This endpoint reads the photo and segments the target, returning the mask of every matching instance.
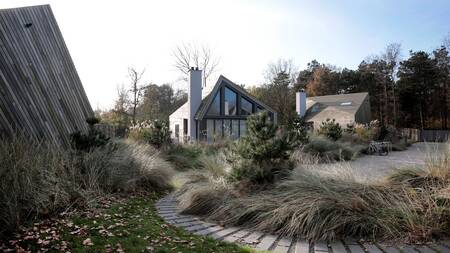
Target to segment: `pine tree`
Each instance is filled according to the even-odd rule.
[[[257,114],[254,114],[247,119],[247,134],[232,146],[228,157],[232,165],[231,179],[236,181],[247,180],[256,183],[270,183],[280,178],[287,176],[293,168],[293,164],[290,160],[290,152],[294,147],[293,142],[291,144],[287,135],[282,135],[277,133],[278,127],[271,121],[267,112],[262,112]]]

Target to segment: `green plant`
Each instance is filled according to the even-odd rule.
[[[336,122],[335,119],[326,119],[326,121],[323,121],[320,126],[318,132],[319,135],[323,135],[335,141],[342,137],[342,129],[339,124],[339,123]]]
[[[346,160],[351,160],[357,157],[367,146],[349,142],[333,141],[328,138],[323,137],[319,136],[311,136],[309,143],[304,146],[302,151],[305,153],[310,154],[316,157],[320,158],[320,161],[324,162]]]
[[[158,120],[149,120],[147,121],[139,122],[129,127],[129,137],[132,139],[146,142],[158,148],[166,144],[171,144],[171,133],[167,122]]]
[[[202,147],[198,145],[174,144],[163,147],[162,152],[163,157],[173,165],[176,170],[186,171],[187,170],[200,168],[201,166],[199,159],[203,151]]]
[[[70,136],[72,148],[82,151],[90,151],[91,149],[103,146],[107,144],[109,140],[103,133],[95,129],[95,124],[99,123],[100,119],[94,117],[86,118],[86,122],[88,123],[89,127],[88,133],[86,134],[80,131],[77,131],[71,134]]]
[[[250,116],[247,120],[247,128],[246,135],[242,137],[235,143],[231,147],[228,154],[228,158],[231,163],[232,168],[230,176],[230,179],[235,181],[248,180],[259,184],[268,182],[271,183],[277,179],[287,176],[294,166],[290,158],[290,153],[294,148],[293,143],[290,143],[286,135],[277,134],[277,126],[271,121],[267,112],[261,112]]]
[[[308,129],[309,129],[307,124],[303,117],[299,117],[296,113],[296,115],[292,120],[289,126],[289,130],[290,130],[293,136],[292,137],[296,142],[297,140],[299,145],[308,143],[309,139],[308,133]]]

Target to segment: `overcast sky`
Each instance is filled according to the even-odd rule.
[[[176,45],[186,41],[209,45],[221,59],[220,73],[237,83],[250,85],[261,84],[263,80],[263,71],[269,62],[281,58],[292,59],[300,69],[313,59],[341,67],[356,68],[365,56],[380,53],[389,42],[401,42],[403,49],[403,55],[407,57],[409,49],[430,51],[439,46],[442,40],[450,31],[450,0],[383,0],[361,1],[350,0],[272,1],[190,0],[172,1],[168,0],[148,1],[127,0],[122,1],[78,0],[74,1],[56,0],[0,0],[0,8],[7,8],[50,3],[93,108],[107,108],[113,105],[117,86],[126,82],[127,66],[146,69],[145,80],[156,84],[171,83],[177,88],[185,87],[178,81],[179,75],[174,69],[171,52]]]

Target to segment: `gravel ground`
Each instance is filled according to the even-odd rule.
[[[357,160],[346,162],[341,162],[330,164],[311,165],[309,168],[316,169],[323,171],[335,170],[337,168],[351,173],[351,175],[361,179],[370,180],[378,179],[382,178],[394,170],[400,168],[409,166],[416,167],[424,166],[426,160],[430,157],[436,157],[437,155],[441,155],[445,152],[450,152],[450,145],[446,143],[425,143],[421,142],[419,143],[415,143],[409,147],[407,151],[395,151],[386,156],[370,155],[365,155],[356,159]]]

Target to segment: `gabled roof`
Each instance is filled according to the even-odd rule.
[[[222,75],[218,78],[218,79],[214,87],[210,93],[203,99],[197,111],[195,118],[197,120],[202,120],[205,115],[214,99],[214,93],[215,95],[223,83],[221,82],[225,82],[226,84],[234,89],[242,95],[252,100],[256,103],[261,106],[265,109],[272,112],[272,113],[276,114],[276,113],[273,109],[262,102],[260,101],[252,95],[248,93],[245,89],[238,85],[234,83],[233,82]]]
[[[321,96],[311,97],[307,98],[306,105],[306,120],[313,120],[313,118],[318,118],[322,119],[331,118],[338,118],[340,114],[347,115],[351,114],[355,115],[365,100],[368,96],[368,92],[363,92],[361,93],[354,93],[334,95]]]

